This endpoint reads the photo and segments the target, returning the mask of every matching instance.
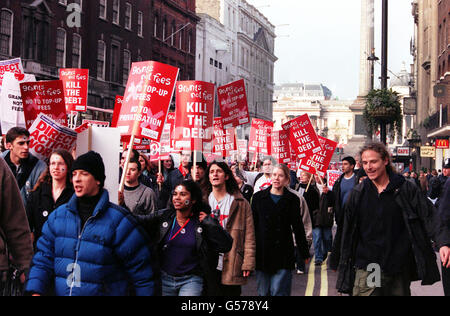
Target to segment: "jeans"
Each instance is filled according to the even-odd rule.
[[[256,271],[257,285],[258,296],[291,296],[292,278],[292,270],[279,270],[274,274],[270,274],[260,271]]]
[[[329,228],[318,227],[313,229],[313,237],[314,249],[316,261],[323,262],[326,258],[327,254],[332,251],[332,230],[333,229]]]
[[[195,275],[190,275],[182,276],[178,277],[172,276],[162,271],[161,275],[162,285],[162,296],[201,296],[203,291],[203,278],[199,276]]]

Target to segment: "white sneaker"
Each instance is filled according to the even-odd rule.
[[[297,274],[299,275],[303,275],[304,273],[305,272],[301,270],[297,270]]]

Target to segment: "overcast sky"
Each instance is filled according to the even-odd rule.
[[[322,83],[332,90],[334,96],[340,99],[355,99],[358,93],[360,47],[360,18],[361,0],[246,0],[256,7],[277,27],[276,56],[280,59],[275,65],[275,84],[300,82],[317,83]],[[402,69],[405,62],[408,71],[413,60],[410,54],[410,41],[414,33],[414,22],[411,13],[411,0],[391,0],[389,4],[389,54],[388,67],[390,71],[397,73]],[[376,29],[375,38],[376,54],[381,60],[381,1],[375,0],[375,25]],[[375,88],[379,88],[380,64],[376,64]],[[389,72],[390,78],[394,76]]]

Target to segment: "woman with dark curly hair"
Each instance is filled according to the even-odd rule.
[[[202,296],[214,283],[214,270],[217,264],[219,252],[228,252],[232,246],[232,240],[229,234],[219,225],[218,221],[210,217],[210,207],[202,202],[202,192],[198,184],[191,180],[185,180],[174,188],[169,208],[157,212],[153,215],[137,217],[152,236],[156,248],[154,252],[158,256],[157,265],[160,269],[162,290],[162,296]]]

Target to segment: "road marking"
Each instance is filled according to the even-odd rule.
[[[315,256],[311,259],[310,264],[308,274],[307,288],[306,289],[305,296],[313,296],[314,289],[315,285],[315,263],[314,265],[315,260]]]
[[[327,261],[328,260],[324,261],[321,268],[322,268],[321,277],[321,283],[320,296],[328,296],[328,276],[327,265]]]

